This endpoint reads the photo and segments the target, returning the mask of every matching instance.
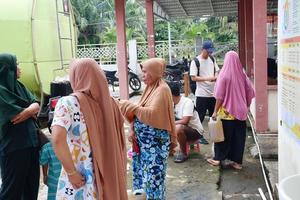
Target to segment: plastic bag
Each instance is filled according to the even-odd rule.
[[[218,143],[216,142],[220,142],[224,141],[224,134],[223,129],[222,122],[218,116],[215,121],[212,117],[210,117],[210,119],[208,123],[209,134],[212,141]]]

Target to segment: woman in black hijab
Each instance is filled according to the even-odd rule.
[[[37,198],[39,185],[39,158],[38,143],[37,128],[35,123],[35,119],[39,109],[39,105],[31,93],[26,89],[24,85],[17,80],[20,75],[20,70],[17,65],[17,61],[15,56],[10,54],[0,54],[0,164],[2,184],[0,191],[0,200],[36,200]]]

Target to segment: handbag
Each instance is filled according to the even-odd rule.
[[[219,142],[223,142],[224,140],[224,134],[222,122],[220,118],[218,117],[215,119],[214,120],[211,116],[210,119],[208,123],[209,134],[212,142],[218,143]]]

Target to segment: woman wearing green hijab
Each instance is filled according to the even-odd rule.
[[[37,200],[39,181],[39,160],[38,141],[37,130],[34,119],[39,111],[39,104],[35,102],[35,99],[31,93],[26,89],[24,85],[17,80],[20,75],[20,70],[17,65],[17,61],[15,56],[10,54],[0,54],[0,164],[2,184],[0,191],[0,199],[11,200]]]

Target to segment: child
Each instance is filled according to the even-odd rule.
[[[57,158],[54,152],[51,143],[49,140],[46,142],[42,142],[45,144],[41,147],[40,154],[40,165],[42,165],[43,176],[43,180],[44,184],[48,186],[48,196],[47,200],[55,200],[56,198],[56,194],[59,176],[60,176],[61,168],[61,164]]]

